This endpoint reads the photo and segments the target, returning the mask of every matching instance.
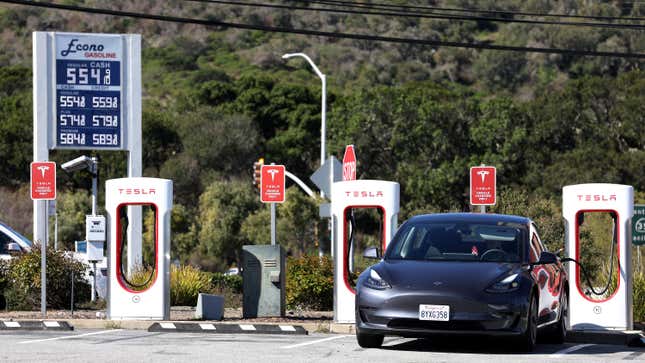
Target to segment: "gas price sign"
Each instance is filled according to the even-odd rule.
[[[121,66],[122,58],[122,38],[117,35],[92,35],[56,33],[55,98],[56,148],[85,149],[123,149]]]

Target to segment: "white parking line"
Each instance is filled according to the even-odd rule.
[[[342,338],[349,337],[354,337],[354,335],[337,335],[339,336],[335,336],[317,340],[313,341],[306,342],[293,345],[285,346],[280,347],[283,349],[290,349],[299,347],[304,346],[316,344],[324,342]]]
[[[548,356],[551,358],[561,358],[565,356],[565,355],[584,348],[595,345],[596,344],[579,344],[581,345],[576,345],[559,351],[555,352]]]
[[[124,329],[110,329],[112,330],[107,330],[103,331],[87,333],[83,334],[66,336],[51,338],[34,340],[22,341],[18,343],[21,344],[32,343],[39,342],[50,341],[68,339],[76,338],[86,336],[94,335],[103,334],[111,332],[115,332],[123,330]]]

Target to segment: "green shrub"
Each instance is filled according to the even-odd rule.
[[[287,264],[286,289],[286,300],[287,308],[295,309],[333,310],[333,267],[332,260],[326,256],[320,257],[312,255],[306,255],[299,258],[288,258]]]
[[[242,294],[243,280],[241,275],[226,275],[223,273],[213,273],[211,277],[211,281],[214,288],[225,289],[230,289],[231,293]]]
[[[635,322],[645,322],[645,273],[642,272],[634,274],[633,285],[633,316]]]
[[[69,308],[71,301],[71,290],[72,278],[74,285],[74,301],[79,303],[88,301],[90,297],[90,286],[84,279],[86,265],[64,252],[48,249],[46,254],[47,302],[47,306],[54,309]],[[32,251],[10,261],[7,269],[4,293],[8,310],[34,310],[40,308],[41,286],[41,252],[39,247],[34,247]]]
[[[124,285],[128,286],[130,288],[135,291],[142,291],[147,289],[154,281],[154,273],[153,268],[149,266],[145,268],[139,266],[134,268],[134,271],[128,276],[127,281],[124,281]],[[124,266],[124,273],[126,273]]]
[[[170,287],[170,299],[171,305],[190,306],[196,306],[198,296],[199,292],[206,293],[211,291],[210,277],[208,273],[202,271],[197,268],[187,265],[178,267],[173,265],[171,266]]]
[[[9,262],[5,260],[0,260],[0,309],[6,309],[5,291],[7,287],[8,283],[7,283],[9,268]]]
[[[211,280],[213,288],[213,293],[220,295],[224,297],[224,303],[226,308],[238,308],[242,306],[242,302],[243,280],[242,275],[227,275],[217,272],[211,274]]]

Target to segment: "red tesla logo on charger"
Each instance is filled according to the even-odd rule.
[[[53,162],[31,162],[31,198],[34,200],[56,200],[56,164]]]
[[[478,167],[471,167],[470,172],[470,203],[473,205],[496,205],[496,167],[480,166]]]

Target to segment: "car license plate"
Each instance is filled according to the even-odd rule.
[[[442,321],[449,321],[449,311],[450,309],[448,305],[430,305],[421,304],[419,307],[419,320]]]

